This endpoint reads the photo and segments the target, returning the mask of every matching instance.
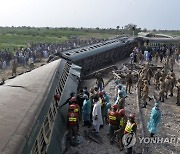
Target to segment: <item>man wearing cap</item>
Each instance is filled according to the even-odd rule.
[[[73,104],[69,106],[69,111],[67,116],[68,120],[68,129],[70,138],[70,142],[72,145],[76,145],[77,144],[77,140],[78,128],[79,121],[78,118],[79,120],[78,113],[73,111],[76,109],[76,105],[74,104]],[[74,135],[74,139],[73,141],[73,137]]]
[[[122,140],[124,133],[125,127],[127,123],[127,118],[125,114],[125,110],[124,109],[120,109],[119,112],[119,119],[120,123],[119,121],[119,127],[117,131],[115,132],[118,134],[118,138],[120,147],[120,151],[123,150],[123,145]]]
[[[133,77],[131,73],[131,71],[129,71],[129,72],[126,76],[126,92],[127,94],[127,90],[131,95],[131,89],[133,81]]]
[[[109,130],[110,134],[110,144],[113,144],[114,143],[115,135],[115,131],[118,130],[119,124],[119,115],[118,110],[117,112],[118,106],[117,105],[113,105],[112,108],[113,109],[109,111],[108,116],[108,121],[110,125],[109,129],[111,130]]]
[[[160,103],[156,102],[153,108],[152,108],[149,121],[147,125],[148,130],[150,133],[150,137],[151,137],[155,136],[153,135],[157,133],[159,124],[161,120],[161,112],[159,108],[159,104]]]
[[[132,112],[129,116],[129,118],[126,125],[124,132],[124,136],[126,134],[131,134],[136,133],[137,127],[137,125],[135,121],[135,114],[132,114]],[[127,149],[127,154],[132,154],[132,146],[128,148]]]

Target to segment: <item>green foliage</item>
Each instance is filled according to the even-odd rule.
[[[80,28],[66,28],[68,27],[63,28],[59,28],[41,27],[43,28],[37,27],[39,28],[32,27],[28,27],[22,26],[24,27],[0,27],[0,50],[8,49],[8,47],[10,51],[14,51],[14,48],[18,49],[21,47],[27,47],[28,42],[29,43],[59,43],[63,42],[74,37],[78,37],[81,39],[87,39],[92,37],[101,38],[107,38],[114,37],[115,33],[115,29],[100,29]]]

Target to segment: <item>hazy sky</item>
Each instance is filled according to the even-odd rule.
[[[51,27],[90,27],[97,28],[95,27],[106,28],[116,28],[117,25],[121,27],[130,23],[138,25],[138,27],[150,29],[176,29],[180,30],[180,0],[0,0],[0,26],[22,26]]]

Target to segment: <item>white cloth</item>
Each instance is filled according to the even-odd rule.
[[[96,132],[99,132],[99,129],[100,125],[103,125],[102,115],[101,110],[100,102],[99,101],[95,103],[93,109],[92,114],[93,124],[96,130]],[[97,120],[95,120],[96,114],[97,116]]]

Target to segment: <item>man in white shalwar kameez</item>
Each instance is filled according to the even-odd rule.
[[[92,114],[93,124],[96,132],[98,133],[99,131],[100,125],[103,125],[102,115],[101,110],[100,101],[99,103],[98,98],[94,98],[94,104]]]

